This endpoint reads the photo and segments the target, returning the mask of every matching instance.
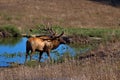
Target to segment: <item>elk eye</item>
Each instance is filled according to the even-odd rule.
[[[57,40],[60,41],[60,39]]]

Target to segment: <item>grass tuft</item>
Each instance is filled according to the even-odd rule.
[[[9,34],[7,36],[15,37],[20,36],[20,31],[17,29],[18,28],[12,25],[3,25],[1,26],[0,27],[0,32],[7,32]]]

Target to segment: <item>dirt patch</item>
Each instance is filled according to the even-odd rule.
[[[106,56],[107,58],[111,58],[116,59],[114,58],[118,59],[120,56],[120,48],[119,41],[113,43],[107,42],[106,43],[106,44],[101,43],[100,45],[99,43],[99,46],[93,50],[92,50],[89,52],[79,56],[79,60],[83,60],[90,59],[90,58],[94,60],[95,58],[96,60],[96,58],[101,60],[105,60]]]
[[[81,35],[75,35],[77,34],[70,36],[68,36],[69,42],[69,43],[73,43],[86,44],[90,42],[89,38],[85,36]]]

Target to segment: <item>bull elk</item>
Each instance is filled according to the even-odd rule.
[[[28,57],[30,50],[31,52],[30,57],[30,61],[32,56],[37,50],[39,53],[39,62],[41,59],[41,55],[42,57],[43,51],[44,53],[45,51],[50,59],[50,51],[56,48],[61,44],[65,44],[67,42],[64,40],[63,39],[61,36],[65,33],[63,31],[60,35],[56,35],[55,31],[54,33],[52,29],[47,29],[50,33],[52,35],[48,36],[34,37],[29,38],[26,43],[26,56],[25,63],[27,61],[27,57]]]

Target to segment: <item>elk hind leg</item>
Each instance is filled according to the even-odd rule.
[[[26,63],[29,53],[29,51],[30,50],[26,49],[25,61],[25,63]]]

